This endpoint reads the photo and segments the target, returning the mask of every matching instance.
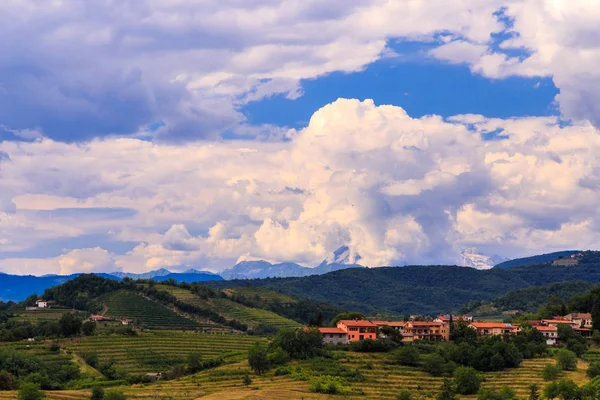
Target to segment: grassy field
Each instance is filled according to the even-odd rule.
[[[111,317],[132,319],[138,321],[143,325],[151,329],[191,330],[198,329],[203,327],[198,322],[180,315],[167,307],[147,299],[137,294],[127,291],[118,291],[102,298],[102,300],[108,307],[106,315]]]
[[[278,328],[294,328],[300,326],[300,324],[270,311],[256,308],[248,307],[227,298],[212,298],[205,300],[197,296],[188,290],[167,285],[156,285],[156,290],[165,290],[176,296],[178,300],[203,308],[208,308],[218,313],[228,319],[234,319],[248,325],[251,329],[261,324]],[[291,298],[268,290],[248,288],[242,288],[248,294],[267,296],[287,301],[295,301]],[[236,291],[241,289],[235,289]]]
[[[156,331],[141,333],[137,336],[131,337],[114,335],[85,337],[66,341],[60,344],[66,349],[76,354],[97,353],[100,360],[104,361],[113,358],[117,364],[129,373],[140,374],[151,372],[160,372],[170,369],[173,365],[185,362],[185,357],[191,352],[195,351],[199,352],[205,357],[211,357],[223,355],[227,361],[232,361],[244,359],[249,346],[260,338],[244,335],[209,334],[186,332],[176,332]]]
[[[71,313],[77,311],[70,309],[59,309],[43,308],[38,310],[32,311],[20,311],[14,318],[14,320],[19,321],[24,321],[28,322],[35,323],[42,321],[56,321],[60,319],[65,313]]]

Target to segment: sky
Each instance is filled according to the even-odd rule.
[[[0,272],[37,275],[93,272],[203,269],[218,272],[244,260],[265,260],[315,266],[344,244],[368,266],[461,263],[461,250],[474,247],[487,254],[512,258],[559,250],[596,248],[600,237],[600,69],[600,8],[598,0],[247,0],[22,0],[0,3],[0,121]]]

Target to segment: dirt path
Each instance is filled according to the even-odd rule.
[[[108,308],[108,307],[106,303],[103,303],[103,308],[99,315],[105,316],[106,312],[107,314]]]

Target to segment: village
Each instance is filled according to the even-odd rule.
[[[325,344],[347,344],[355,341],[383,339],[387,337],[380,332],[382,327],[391,327],[401,334],[403,343],[409,343],[419,341],[450,341],[450,328],[453,322],[463,321],[480,336],[515,335],[521,331],[521,324],[516,324],[500,322],[474,321],[473,317],[469,315],[458,316],[450,315],[440,315],[435,318],[416,316],[410,316],[409,321],[390,321],[371,319],[340,320],[335,327],[328,327],[318,328]],[[572,313],[564,316],[555,316],[550,319],[532,320],[525,321],[542,333],[546,340],[546,344],[550,346],[556,345],[558,340],[558,325],[570,326],[574,331],[587,338],[592,338],[592,317],[590,313]]]

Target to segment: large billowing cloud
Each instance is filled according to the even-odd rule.
[[[49,1],[24,0],[16,2],[3,2],[0,6],[0,36],[7,39],[0,43],[0,133],[8,133],[21,137],[42,134],[55,139],[72,141],[114,134],[135,134],[170,140],[186,140],[215,137],[225,129],[237,130],[244,119],[238,108],[248,102],[281,93],[291,98],[301,95],[300,80],[314,78],[334,71],[357,72],[386,53],[386,42],[391,39],[433,41],[441,31],[481,45],[490,42],[492,33],[505,28],[493,13],[505,2],[498,0],[462,0],[446,1],[412,0],[408,3],[383,0],[339,0],[327,1],[267,0],[173,1],[151,0]]]
[[[124,254],[108,254],[97,248],[48,260],[47,268],[72,272],[75,260],[85,260],[91,271],[96,264],[135,271],[161,267],[188,266],[218,270],[233,264],[237,259],[250,257],[315,264],[345,243],[351,246],[369,266],[414,263],[456,263],[461,248],[473,245],[510,256],[553,249],[591,247],[599,240],[600,224],[596,213],[600,177],[599,162],[600,134],[589,122],[561,127],[556,118],[489,119],[476,115],[460,115],[446,120],[432,115],[414,120],[399,106],[376,106],[372,101],[339,100],[317,111],[306,128],[293,134],[293,141],[285,143],[234,142],[179,145],[155,144],[135,139],[104,139],[82,144],[63,144],[46,139],[31,143],[3,142],[0,150],[8,155],[2,161],[3,181],[12,193],[17,212],[0,214],[0,246],[29,247],[53,237],[76,237],[84,233],[104,233],[113,240],[140,243]],[[502,129],[502,139],[482,140],[483,134]],[[28,260],[11,259],[0,262],[5,270]]]

